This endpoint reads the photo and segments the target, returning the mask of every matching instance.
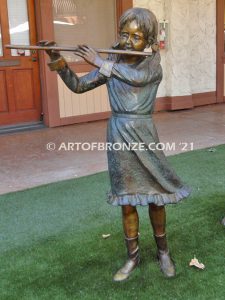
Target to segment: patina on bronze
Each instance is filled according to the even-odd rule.
[[[135,144],[143,147],[130,150],[124,147],[120,149],[111,147],[107,152],[111,191],[108,196],[108,202],[112,205],[122,207],[123,226],[128,257],[126,263],[114,276],[114,281],[122,281],[128,278],[132,271],[138,266],[140,259],[138,239],[139,235],[139,218],[136,206],[149,206],[149,215],[157,247],[157,255],[163,274],[167,277],[175,277],[175,267],[168,250],[166,235],[166,221],[165,204],[173,204],[178,202],[189,195],[190,189],[183,184],[181,180],[172,169],[160,147],[155,147],[154,151],[147,146],[151,144],[159,145],[158,135],[153,122],[152,115],[158,87],[162,79],[162,69],[160,63],[160,54],[157,48],[157,41],[158,25],[155,15],[147,9],[139,8],[132,8],[122,15],[119,25],[119,39],[116,46],[118,50],[142,52],[151,45],[153,52],[152,56],[137,56],[135,52],[131,55],[117,54],[111,54],[106,61],[100,57],[95,50],[86,46],[79,46],[75,52],[79,56],[97,68],[84,76],[79,77],[71,70],[63,57],[59,53],[48,48],[47,52],[51,60],[49,64],[51,70],[56,70],[69,89],[75,93],[83,93],[105,84],[107,85],[112,112],[112,116],[108,122],[107,142],[113,145],[130,145]],[[53,46],[54,42],[41,41],[41,46]]]

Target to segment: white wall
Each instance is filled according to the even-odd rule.
[[[165,19],[169,21],[169,29],[168,50],[161,50],[162,61],[162,65],[164,72],[164,78],[160,86],[157,97],[168,96],[180,96],[213,91],[216,90],[216,0],[133,0],[133,5],[137,7],[144,7],[153,11],[159,20]]]

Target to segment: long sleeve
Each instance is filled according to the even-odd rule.
[[[99,73],[99,71],[97,68],[86,75],[79,77],[66,65],[65,67],[60,70],[58,70],[58,73],[68,88],[75,93],[82,93],[86,92],[106,83],[107,79],[103,74]]]
[[[136,66],[122,63],[114,63],[107,61],[104,62],[99,72],[103,74],[108,77],[113,76],[133,86],[140,87],[144,86],[150,82],[154,82],[161,81],[162,77],[162,69],[160,65],[160,54],[156,53],[151,57],[146,58],[140,63]]]

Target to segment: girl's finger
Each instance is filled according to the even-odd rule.
[[[95,55],[97,54],[96,50],[92,49],[94,48],[89,48],[91,53]]]
[[[84,56],[82,54],[75,52],[74,51],[74,55],[78,56],[82,58],[84,58]]]
[[[78,49],[74,52],[78,52],[84,55],[88,54],[87,53],[86,51],[80,48]]]
[[[89,53],[90,52],[89,49],[82,46],[81,46],[77,49],[83,51],[85,53]]]
[[[84,44],[80,46],[87,49],[89,49],[91,48]]]
[[[92,53],[94,52],[90,50],[92,49],[86,45],[81,45],[80,44],[79,49],[83,49],[82,50],[87,52],[88,53]]]
[[[54,41],[50,41],[45,44],[47,46],[56,46],[56,42]]]
[[[88,49],[88,46],[84,45],[78,45],[78,48],[84,49]]]

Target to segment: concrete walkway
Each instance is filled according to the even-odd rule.
[[[74,125],[57,128],[47,128],[34,131],[24,132],[8,135],[0,136],[0,155],[1,159],[0,170],[0,194],[21,190],[40,185],[95,173],[107,170],[107,164],[106,151],[101,151],[96,149],[87,151],[89,142],[94,148],[97,143],[105,143],[107,121],[94,122]],[[171,112],[162,112],[154,114],[154,118],[161,142],[167,147],[172,148],[166,150],[166,155],[171,155],[186,151],[210,147],[221,144],[225,144],[225,104],[219,104],[200,107],[194,109]]]

